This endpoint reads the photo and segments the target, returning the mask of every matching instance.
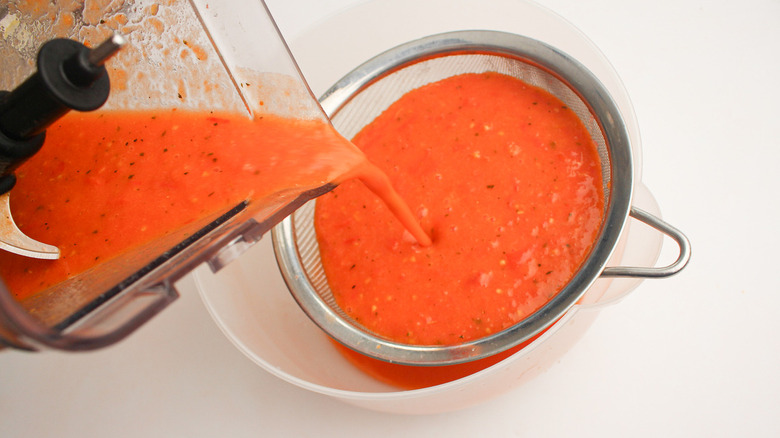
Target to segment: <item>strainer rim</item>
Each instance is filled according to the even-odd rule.
[[[324,93],[320,100],[325,111],[331,118],[358,93],[376,81],[402,68],[431,58],[458,54],[479,53],[518,58],[545,70],[569,86],[589,106],[605,137],[611,170],[610,191],[601,228],[594,247],[573,278],[552,298],[540,308],[519,322],[497,333],[457,345],[414,345],[397,343],[359,329],[343,319],[324,302],[308,281],[295,241],[295,225],[292,217],[288,217],[273,229],[272,234],[275,255],[285,282],[294,298],[310,319],[331,337],[347,347],[366,355],[389,362],[413,365],[446,365],[466,362],[490,356],[523,343],[552,325],[570,310],[600,275],[616,247],[629,215],[633,185],[633,165],[629,136],[618,107],[603,84],[583,65],[563,52],[541,41],[513,33],[484,30],[466,30],[436,34],[399,45],[372,58],[351,71]]]

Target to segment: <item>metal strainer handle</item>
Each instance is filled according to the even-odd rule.
[[[603,277],[622,277],[645,278],[664,278],[678,273],[685,267],[690,259],[691,253],[690,243],[688,239],[681,231],[659,218],[639,208],[631,206],[630,216],[646,224],[672,238],[677,244],[679,248],[679,254],[677,259],[670,265],[663,267],[606,267],[599,276]]]

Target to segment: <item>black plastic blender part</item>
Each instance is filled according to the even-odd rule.
[[[14,90],[0,92],[0,249],[31,257],[50,259],[59,258],[59,250],[55,247],[35,241],[26,236],[16,227],[10,212],[9,193],[17,181],[13,173],[16,168],[40,150],[45,140],[45,130],[53,123],[72,109],[80,111],[92,111],[102,106],[109,96],[110,82],[104,63],[127,42],[121,34],[115,34],[92,50],[78,42],[67,39],[56,39],[49,41],[42,46],[37,57],[37,71]]]

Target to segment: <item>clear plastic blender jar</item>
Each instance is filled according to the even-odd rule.
[[[0,6],[0,57],[3,61],[0,90],[12,90],[36,71],[36,57],[42,44],[55,38],[69,38],[93,48],[117,31],[130,41],[106,65],[111,84],[110,98],[99,111],[126,110],[152,110],[235,113],[251,118],[266,115],[329,123],[301,76],[263,1],[232,2],[228,5],[200,0],[161,2],[141,0],[98,5],[84,1],[66,4],[21,1]],[[215,271],[235,258],[271,227],[305,201],[333,187],[327,181],[319,185],[275,187],[263,198],[239,202],[227,209],[192,218],[191,223],[102,263],[18,302],[0,283],[0,339],[6,345],[29,350],[49,349],[86,350],[104,347],[126,336],[178,297],[174,283],[197,265],[207,261]],[[259,170],[272,163],[253,163]],[[149,192],[149,203],[160,202]],[[99,207],[92,205],[82,205],[85,210]],[[13,206],[14,189],[9,192]]]

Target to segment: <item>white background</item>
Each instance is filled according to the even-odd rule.
[[[780,77],[780,1],[657,0],[653,2],[546,0],[540,2],[577,26],[603,51],[623,80],[634,105],[643,139],[643,180],[660,203],[664,218],[688,234],[693,246],[692,262],[680,275],[665,280],[648,280],[619,304],[606,308],[584,338],[541,377],[489,402],[457,412],[432,416],[399,416],[362,410],[292,386],[259,369],[232,346],[209,317],[190,278],[184,281],[182,298],[126,341],[105,350],[84,354],[0,352],[0,436],[5,437],[340,436],[557,436],[780,437],[780,289],[776,282],[780,247],[778,190]],[[355,1],[351,0],[267,0],[268,5],[287,38]],[[676,253],[673,244],[666,242],[660,261],[669,261]]]

